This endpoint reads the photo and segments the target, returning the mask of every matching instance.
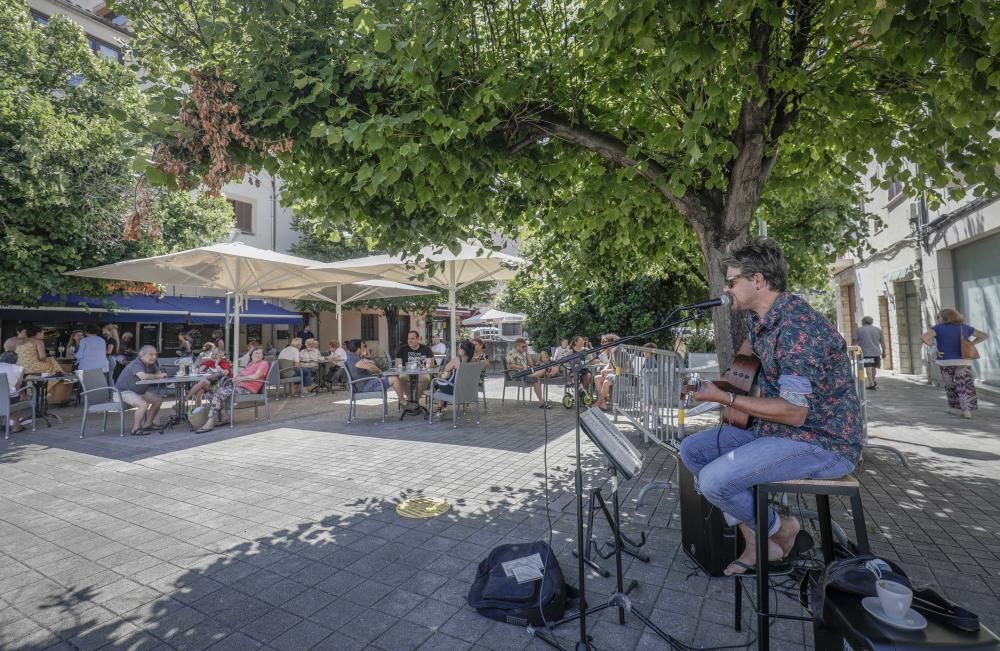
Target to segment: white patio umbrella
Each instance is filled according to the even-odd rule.
[[[234,296],[234,323],[236,335],[233,342],[233,357],[234,373],[238,370],[240,313],[243,301],[248,297],[314,298],[334,302],[318,290],[337,283],[350,283],[373,279],[373,275],[362,271],[341,270],[320,272],[311,270],[320,262],[254,247],[238,242],[211,245],[159,256],[125,261],[66,273],[75,276],[209,288],[232,292]]]
[[[447,290],[452,325],[451,330],[450,351],[455,352],[457,343],[456,292],[476,282],[510,280],[518,273],[516,267],[528,263],[522,258],[489,250],[476,241],[460,242],[456,253],[443,246],[423,247],[417,256],[410,257],[382,255],[351,259],[317,266],[314,270],[326,272],[349,271],[374,275],[388,280],[425,286],[434,286]]]
[[[367,280],[350,283],[339,283],[323,287],[315,292],[320,296],[315,296],[329,301],[335,304],[338,323],[338,340],[343,344],[342,325],[342,311],[343,305],[365,299],[370,300],[396,298],[410,296],[438,294],[436,290],[429,289],[392,281],[382,280]],[[272,295],[280,296],[281,291]],[[285,291],[293,292],[298,291],[293,289]],[[322,280],[320,286],[326,281]]]
[[[520,313],[511,313],[492,308],[483,313],[469,318],[462,321],[462,325],[478,325],[484,323],[502,323],[521,322],[525,320],[525,315]]]

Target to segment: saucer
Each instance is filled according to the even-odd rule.
[[[867,612],[880,621],[896,628],[915,631],[924,629],[927,625],[926,619],[919,613],[911,608],[905,613],[902,619],[893,619],[885,613],[878,597],[867,597],[862,600],[862,605]]]

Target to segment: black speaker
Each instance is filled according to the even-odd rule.
[[[679,462],[680,497],[682,536],[682,546],[685,553],[710,576],[722,576],[724,568],[737,558],[734,542],[735,529],[726,524],[722,511],[710,503],[695,490],[694,476],[683,464]]]

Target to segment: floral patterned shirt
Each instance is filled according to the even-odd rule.
[[[800,428],[756,418],[754,428],[758,436],[784,437],[813,444],[836,453],[856,463],[860,458],[863,433],[860,405],[846,343],[833,326],[802,299],[785,291],[776,300],[763,319],[753,312],[749,313],[749,330],[752,349],[762,363],[758,380],[762,397],[780,397],[785,390],[803,397],[809,409],[804,425]]]

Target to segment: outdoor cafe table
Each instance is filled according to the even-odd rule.
[[[49,412],[48,407],[48,395],[47,386],[49,382],[59,382],[63,381],[73,383],[79,382],[76,376],[71,374],[38,374],[34,373],[24,375],[25,381],[31,383],[35,402],[36,419],[42,417],[45,421],[47,426],[52,426],[48,418],[53,418],[62,423],[62,418],[56,414]]]
[[[175,413],[163,428],[172,427],[177,424],[187,422],[187,386],[195,384],[201,380],[209,378],[210,374],[194,374],[190,375],[177,375],[154,379],[140,380],[135,384],[145,386],[162,385],[173,385],[175,392]]]
[[[412,379],[409,383],[409,405],[407,409],[402,410],[400,417],[400,421],[407,415],[411,414],[420,415],[425,415],[429,414],[426,408],[422,406],[418,400],[416,394],[420,376],[425,375],[431,376],[436,374],[441,368],[420,368],[393,368],[387,369],[384,373],[385,376],[408,376]]]

